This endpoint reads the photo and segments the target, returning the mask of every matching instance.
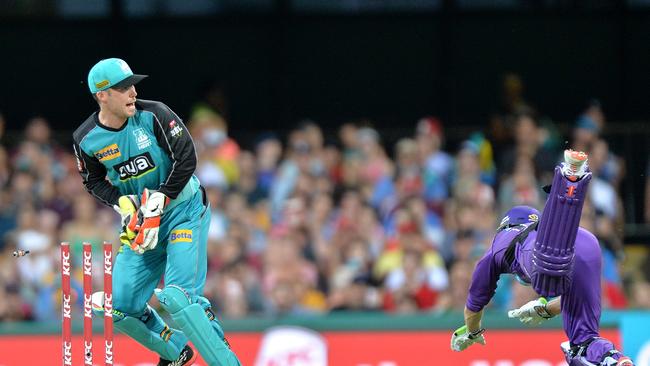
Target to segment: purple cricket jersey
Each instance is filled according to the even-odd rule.
[[[575,259],[572,277],[572,285],[570,291],[562,295],[561,304],[564,329],[572,344],[578,344],[592,337],[598,336],[599,322],[601,310],[601,254],[599,244],[595,236],[587,230],[580,228],[577,234],[575,244]],[[517,275],[524,283],[530,284],[530,274],[532,270],[532,252],[537,235],[537,231],[531,231],[523,243],[517,245],[515,252],[515,258],[510,267],[504,257],[507,247],[517,234],[527,226],[521,225],[504,229],[497,234],[490,248],[478,262],[474,271],[466,305],[469,310],[476,312],[480,311],[487,305],[494,294],[499,276],[504,273]]]

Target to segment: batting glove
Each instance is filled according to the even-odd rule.
[[[169,202],[169,198],[161,192],[150,190],[145,188],[142,195],[141,205],[139,214],[142,220],[138,228],[138,232],[135,238],[134,244],[138,245],[141,252],[153,249],[157,246],[160,223],[161,216],[165,207]]]
[[[466,324],[456,330],[453,334],[451,340],[451,349],[458,352],[465,350],[466,348],[475,343],[478,343],[485,346],[486,342],[483,334],[485,331],[485,329],[481,329],[475,332],[468,332]]]
[[[522,323],[530,325],[536,326],[549,319],[553,317],[548,311],[546,306],[547,304],[547,300],[541,296],[539,299],[531,301],[527,303],[520,308],[508,311],[508,318],[515,318],[519,319]]]

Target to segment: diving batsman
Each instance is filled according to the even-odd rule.
[[[582,209],[591,177],[585,153],[566,149],[563,162],[555,168],[554,177],[542,216],[533,207],[517,206],[509,210],[499,226],[491,247],[479,261],[474,271],[464,312],[465,324],[454,332],[451,339],[451,349],[461,352],[474,343],[486,344],[485,330],[481,326],[482,311],[494,294],[499,276],[503,274],[513,274],[518,281],[533,288],[541,297],[526,304],[520,308],[509,311],[508,315],[527,324],[537,324],[562,313],[564,330],[569,340],[561,344],[568,366],[633,366],[633,362],[616,349],[612,342],[599,336],[599,323],[601,311],[601,253],[598,241],[593,234],[579,226]],[[545,298],[553,298],[550,302]]]
[[[137,99],[136,84],[147,76],[133,73],[125,61],[115,58],[100,60],[88,73],[88,88],[100,109],[91,114],[73,134],[74,149],[83,183],[88,192],[104,204],[116,209],[122,217],[121,246],[116,257],[113,270],[113,322],[117,329],[160,356],[159,365],[192,365],[197,356],[189,345],[190,340],[208,365],[239,366],[240,362],[225,339],[223,330],[208,300],[202,296],[207,272],[207,236],[211,213],[204,191],[194,173],[197,161],[193,140],[182,121],[171,109],[161,102]],[[178,329],[169,327],[147,302],[154,293],[162,306],[170,315]],[[94,309],[103,311],[102,294],[93,295]],[[155,288],[164,275],[164,288]]]

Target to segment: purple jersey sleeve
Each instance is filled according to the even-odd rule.
[[[479,312],[488,304],[494,294],[500,274],[505,273],[509,273],[510,269],[504,258],[505,252],[512,239],[521,231],[514,229],[509,229],[501,232],[496,235],[490,248],[478,262],[473,274],[468,296],[466,303],[466,307],[473,312]]]

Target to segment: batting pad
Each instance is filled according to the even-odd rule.
[[[532,256],[533,270],[531,276],[532,286],[538,294],[544,297],[553,297],[561,295],[570,289],[573,267],[575,242],[582,210],[588,186],[591,179],[591,173],[587,173],[577,182],[570,181],[562,173],[560,167],[555,167],[554,178],[546,205],[539,223],[537,236]]]
[[[223,341],[207,317],[205,311],[201,305],[197,303],[191,303],[191,299],[185,291],[178,286],[170,285],[161,290],[156,288],[155,293],[162,306],[169,312],[174,321],[192,342],[206,362],[211,366],[241,366],[240,362],[231,350]]]
[[[182,350],[188,341],[187,337],[180,331],[168,327],[154,310],[149,308],[149,312],[139,319],[127,315],[118,321],[114,321],[114,326],[119,330],[147,348],[159,354],[162,359],[169,360],[176,360],[179,356]]]

